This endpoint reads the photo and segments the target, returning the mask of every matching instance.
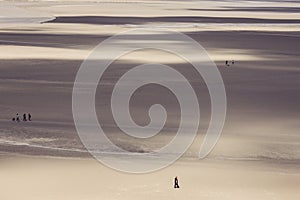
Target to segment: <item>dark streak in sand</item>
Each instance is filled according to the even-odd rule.
[[[139,24],[159,22],[188,23],[264,23],[262,24],[269,23],[273,24],[280,23],[288,23],[286,24],[295,23],[300,23],[300,19],[268,19],[250,18],[218,17],[202,17],[190,16],[182,17],[178,16],[168,17],[121,17],[99,16],[68,16],[64,17],[59,17],[47,23],[72,23],[87,24],[116,25],[120,25],[133,24],[137,25]]]

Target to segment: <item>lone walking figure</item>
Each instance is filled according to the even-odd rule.
[[[174,180],[174,188],[179,188],[178,180],[177,175]]]

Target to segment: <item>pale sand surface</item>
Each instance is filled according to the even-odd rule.
[[[13,5],[39,14],[32,23],[14,24],[0,30],[0,153],[0,175],[0,200],[31,199],[182,199],[299,199],[300,136],[299,132],[300,106],[300,97],[299,44],[299,2],[253,1],[246,3],[242,1],[204,1],[200,4],[195,1],[184,2],[180,1],[105,1],[97,2],[67,1],[61,2],[49,1],[31,2],[14,0]],[[170,112],[170,119],[161,136],[146,142],[131,140],[121,135],[113,121],[108,109],[110,92],[114,83],[121,74],[135,65],[152,62],[154,57],[157,62],[171,65],[191,79],[200,101],[202,119],[198,137],[182,159],[169,168],[154,173],[142,175],[132,175],[116,172],[92,160],[82,145],[76,133],[72,117],[72,88],[76,73],[81,63],[96,45],[111,35],[137,27],[168,28],[185,33],[203,45],[218,66],[224,80],[228,101],[227,120],[220,140],[207,160],[197,162],[197,156],[210,115],[207,88],[183,60],[164,52],[151,50],[133,53],[125,56],[113,64],[115,68],[108,71],[96,96],[99,115],[112,140],[126,150],[137,152],[146,152],[162,146],[172,138],[178,119],[178,105],[167,91],[154,87],[161,94],[165,94],[164,99],[147,91],[138,93],[135,108],[136,120],[142,124],[147,122],[146,109],[139,101],[149,104],[156,100],[162,101]],[[17,124],[9,121],[16,113],[32,112],[34,122]],[[56,21],[39,24],[40,17],[45,15],[58,17]],[[181,190],[172,189],[172,182],[175,175],[179,176]],[[224,60],[233,59],[237,61],[233,67],[228,68],[224,67]],[[6,11],[11,16],[17,15]]]
[[[289,199],[294,200],[299,199],[300,195],[298,191],[298,187],[300,183],[299,174],[299,169],[293,169],[288,164],[281,167],[285,169],[278,169],[278,165],[265,164],[263,165],[253,162],[246,163],[242,162],[214,161],[179,161],[170,167],[154,173],[139,175],[126,174],[117,172],[106,167],[93,160],[41,158],[19,157],[1,159],[0,173],[1,177],[0,185],[1,189],[0,199],[13,199],[50,200],[54,199],[59,200],[77,200],[87,199],[91,200],[102,199],[188,199],[243,199],[247,200],[258,199],[268,200],[279,199]],[[173,180],[175,173],[179,178],[180,189],[173,189]]]

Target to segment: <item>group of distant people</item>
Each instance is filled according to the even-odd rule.
[[[235,63],[235,61],[233,60],[226,60],[225,63],[226,66],[234,65]]]
[[[30,113],[26,114],[25,112],[22,117],[22,121],[32,121],[32,117]],[[12,119],[12,121],[16,122],[20,122],[21,120],[19,114],[20,113],[17,113],[15,118],[14,116]]]

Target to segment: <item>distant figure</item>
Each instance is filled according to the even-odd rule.
[[[229,63],[227,59],[225,62],[226,66],[229,66]]]
[[[231,61],[232,65],[236,62],[234,60]]]
[[[17,112],[16,117],[16,121],[19,122],[20,122],[19,114]]]
[[[30,115],[32,114],[28,113],[28,120],[31,121],[32,116]]]
[[[15,117],[14,118],[13,116],[12,121],[15,122]]]
[[[174,188],[179,188],[178,179],[179,178],[175,177],[174,182]]]
[[[23,117],[23,121],[27,121],[26,114],[24,112]]]

